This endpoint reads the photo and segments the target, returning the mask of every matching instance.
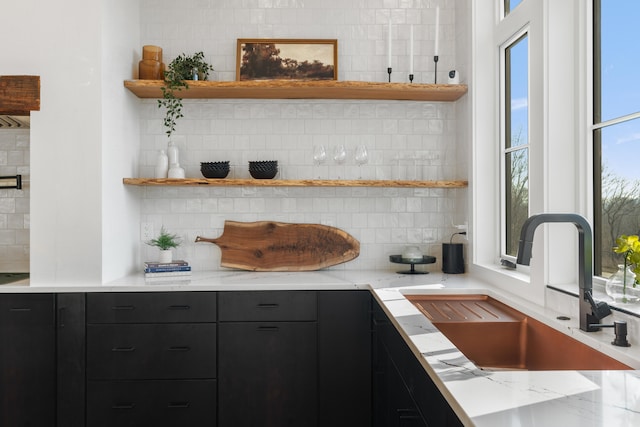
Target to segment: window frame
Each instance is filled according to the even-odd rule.
[[[531,267],[508,270],[500,266],[501,244],[501,218],[500,135],[501,129],[499,47],[517,32],[529,25],[530,74],[529,175],[530,184],[529,205],[530,213],[549,212],[577,212],[591,220],[591,202],[590,181],[591,168],[588,161],[593,154],[581,144],[587,133],[585,94],[588,58],[584,36],[588,31],[584,24],[586,5],[581,2],[555,2],[548,0],[523,0],[510,14],[502,19],[500,1],[494,2],[491,10],[472,2],[472,87],[471,118],[473,133],[471,156],[472,165],[470,206],[472,210],[470,272],[500,289],[544,306],[547,285],[566,284],[577,287],[577,240],[575,227],[563,224],[544,225],[536,233]]]
[[[501,154],[500,165],[500,180],[501,222],[500,257],[509,261],[514,262],[516,257],[508,254],[508,250],[509,228],[507,211],[510,204],[510,198],[511,194],[507,184],[507,157],[520,150],[530,150],[530,142],[529,123],[527,126],[527,143],[515,147],[511,145],[507,148],[507,142],[510,138],[509,135],[512,131],[511,124],[510,110],[511,92],[508,78],[511,73],[510,68],[510,64],[507,59],[507,50],[521,41],[526,37],[528,40],[530,28],[528,24],[508,39],[499,47],[500,53],[500,147]],[[530,74],[530,53],[528,41],[527,40],[528,74]],[[530,80],[529,76],[527,83],[527,102],[529,102]],[[527,160],[527,176],[529,176],[530,168],[529,160]],[[528,110],[528,116],[527,121],[530,123],[531,118]]]
[[[591,161],[592,171],[592,192],[593,224],[594,230],[601,229],[604,219],[602,213],[602,145],[598,132],[612,126],[640,119],[640,111],[634,112],[603,120],[600,109],[602,97],[601,72],[601,55],[595,53],[601,48],[600,42],[601,28],[599,14],[595,12],[597,7],[603,0],[589,0],[589,20],[591,27],[589,51],[589,85],[591,97],[589,117],[589,145],[593,154]],[[602,234],[594,231],[593,240],[594,251],[593,263],[595,280],[603,283],[605,279],[602,275],[603,239]]]

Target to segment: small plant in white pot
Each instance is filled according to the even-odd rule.
[[[178,235],[169,233],[162,226],[160,233],[157,237],[146,242],[148,245],[158,247],[160,250],[160,257],[159,262],[164,263],[171,263],[173,258],[172,249],[177,247],[182,243],[182,239]]]

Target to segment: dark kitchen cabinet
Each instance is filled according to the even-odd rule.
[[[373,427],[457,426],[462,425],[403,338],[368,291],[146,292],[32,294],[0,294],[0,425],[23,427],[48,426],[80,427],[123,426],[264,426]]]
[[[371,295],[369,291],[339,291],[318,291],[318,320],[319,396],[319,425],[329,427],[371,427]]]
[[[256,427],[317,426],[318,413],[317,336],[317,303],[316,292],[298,291],[267,291],[263,292],[220,292],[219,297],[219,427]]]
[[[57,341],[57,427],[85,427],[85,406],[86,336],[85,293],[58,293],[56,297],[57,320],[56,318]]]
[[[395,327],[378,304],[373,302],[373,389],[374,427],[420,427],[425,426],[452,427],[463,426],[457,417]]]
[[[219,426],[278,426],[371,427],[371,297],[368,291],[297,291],[219,292]]]
[[[189,323],[187,324],[89,324],[87,336],[87,377],[93,380],[126,380],[216,378],[216,323],[207,323],[197,324]]]
[[[374,404],[376,410],[375,419],[375,426],[386,427],[424,427],[428,426],[417,406],[397,368],[385,348],[379,348],[379,353],[377,360],[375,375],[375,380],[376,394]]]
[[[87,293],[86,316],[87,320],[86,333],[86,411],[87,425],[92,427],[111,426],[139,426],[143,425],[164,426],[188,425],[192,427],[216,425],[217,374],[217,297],[215,292],[151,292],[147,293]]]
[[[6,294],[0,294],[0,371],[1,375],[0,388],[0,425],[16,427],[49,427],[55,424],[56,414],[56,342],[55,319],[55,302],[53,294]]]
[[[216,425],[216,380],[126,381],[90,381],[87,390],[87,405],[90,409],[87,427],[101,427],[128,426],[132,427],[155,426],[204,426],[211,427]]]

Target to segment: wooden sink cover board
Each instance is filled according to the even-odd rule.
[[[321,224],[287,223],[267,221],[247,222],[225,221],[223,234],[217,238],[196,237],[196,242],[209,242],[221,247],[221,266],[253,271],[312,271],[332,266],[355,259],[359,254],[360,242],[341,229]]]

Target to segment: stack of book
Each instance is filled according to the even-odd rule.
[[[169,263],[154,262],[150,261],[144,263],[144,270],[145,280],[161,280],[165,279],[172,280],[186,280],[190,279],[191,273],[191,267],[187,261],[181,260],[175,260]]]

